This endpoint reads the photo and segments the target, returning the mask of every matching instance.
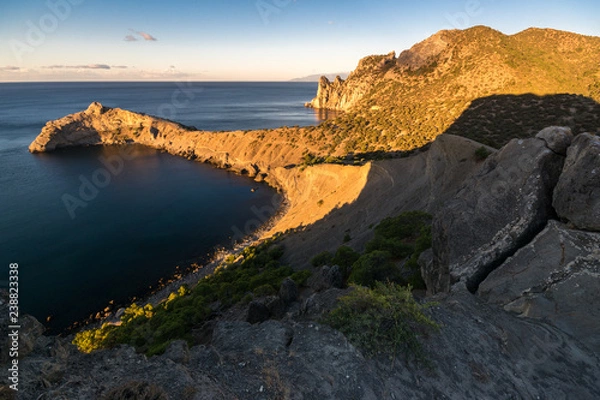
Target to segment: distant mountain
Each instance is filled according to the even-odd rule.
[[[321,109],[332,109],[346,111],[342,117],[324,124],[325,135],[332,144],[330,151],[341,151],[340,146],[347,151],[406,150],[424,145],[448,129],[475,100],[485,98],[497,102],[504,99],[492,96],[533,94],[539,97],[536,101],[527,96],[523,114],[515,113],[512,117],[525,123],[538,117],[540,110],[535,105],[543,100],[542,96],[562,94],[586,96],[582,99],[565,96],[544,103],[552,105],[553,110],[546,110],[545,122],[575,126],[575,113],[579,108],[596,116],[600,99],[600,38],[556,30],[532,28],[514,35],[506,35],[488,27],[479,26],[464,30],[443,30],[396,56],[394,52],[385,55],[369,56],[362,59],[346,80],[321,77],[317,95],[308,106]],[[594,116],[586,119],[598,128],[600,122]],[[512,97],[509,104],[516,111],[520,107]],[[487,107],[481,108],[495,113],[499,107]],[[527,134],[528,128],[515,134]],[[556,104],[557,99],[567,103]],[[490,118],[498,122],[493,114]]]
[[[318,74],[317,74],[299,78],[292,79],[291,82],[319,82],[320,78],[323,76],[327,77],[329,80],[333,80],[337,77],[335,76],[339,76],[343,79],[345,79],[349,76],[349,72],[342,72],[338,73]]]

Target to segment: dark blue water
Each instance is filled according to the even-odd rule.
[[[51,316],[48,326],[55,332],[105,307],[112,299],[118,304],[146,292],[159,281],[188,266],[191,260],[204,257],[217,246],[230,245],[232,236],[257,217],[253,211],[281,201],[273,189],[237,175],[139,146],[65,149],[53,153],[32,155],[26,149],[46,122],[84,109],[93,101],[100,101],[105,105],[158,115],[206,130],[231,130],[314,124],[319,121],[313,111],[302,107],[316,92],[316,85],[311,83],[40,83],[36,84],[0,84],[0,249],[1,253],[0,286],[6,286],[9,263],[19,263],[20,311],[32,314],[42,321]],[[113,160],[113,170],[107,167],[106,160]],[[101,183],[90,189],[90,182]],[[68,199],[79,199],[75,205]]]

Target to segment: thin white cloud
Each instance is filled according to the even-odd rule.
[[[0,71],[20,71],[21,69],[21,68],[13,66],[3,66],[5,67],[0,67]]]
[[[125,41],[129,42],[138,41],[142,39],[145,41],[157,41],[158,39],[146,32],[141,31],[137,31],[133,29],[129,29],[133,34],[126,35],[124,39],[124,41]],[[140,37],[141,39],[137,38]]]
[[[146,41],[156,41],[159,39],[157,39],[151,35],[145,32],[139,31],[140,32],[136,32]]]
[[[91,64],[87,65],[55,65],[45,66],[41,68],[50,69],[101,69],[108,70],[112,68],[108,65],[104,64]]]

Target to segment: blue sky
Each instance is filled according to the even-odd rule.
[[[532,26],[566,30],[600,37],[600,3],[596,0],[570,1],[548,0],[445,0],[418,1],[366,0],[221,0],[201,1],[163,0],[128,1],[122,0],[0,0],[0,81],[92,80],[285,80],[313,74],[349,71],[354,69],[359,59],[370,54],[385,54],[393,50],[399,53],[441,29],[464,28],[476,25],[487,25],[511,35]]]

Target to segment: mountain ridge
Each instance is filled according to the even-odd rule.
[[[405,150],[423,145],[442,133],[477,99],[493,95],[516,95],[533,94],[539,96],[565,94],[585,96],[600,102],[600,66],[597,61],[600,53],[600,37],[586,36],[550,29],[531,28],[513,35],[507,35],[486,26],[477,26],[466,30],[451,30],[441,31],[397,55],[393,52],[386,55],[367,56],[360,60],[356,69],[344,80],[321,79],[316,97],[307,106],[319,109],[331,109],[343,111],[347,114],[334,121],[326,122],[324,128],[337,144],[350,150],[357,145],[363,151],[386,150]]]

